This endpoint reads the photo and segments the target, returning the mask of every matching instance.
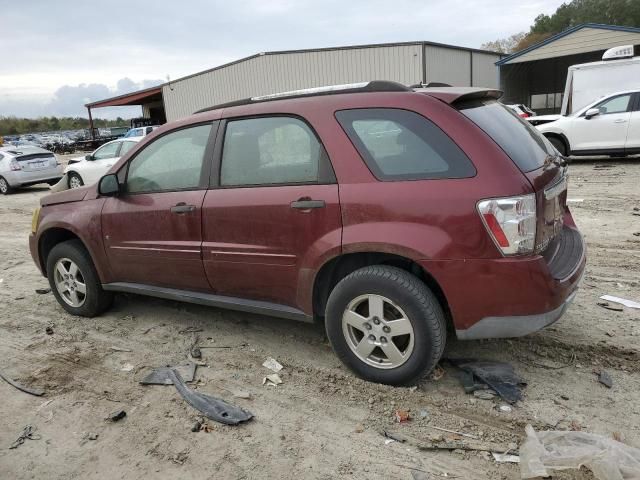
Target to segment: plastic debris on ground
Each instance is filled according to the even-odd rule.
[[[612,305],[607,302],[597,302],[597,305],[601,307],[609,310],[614,311],[622,312],[623,308],[619,306],[615,305]]]
[[[128,372],[132,371],[135,368],[134,365],[130,364],[131,363],[126,363],[121,367],[121,371]]]
[[[548,431],[536,432],[531,425],[527,425],[525,429],[527,437],[520,449],[520,466],[522,479],[528,479],[538,477],[549,477],[554,470],[579,469],[582,465],[591,470],[596,478],[600,480],[628,480],[640,478],[640,449],[634,448],[610,438],[601,435],[572,431]]]
[[[513,404],[522,399],[521,387],[526,385],[526,382],[517,375],[514,370],[512,365],[504,362],[486,361],[480,361],[464,359],[447,359],[448,362],[462,371],[461,380],[466,393],[470,393],[486,387],[482,386],[485,384],[498,394],[502,399],[509,403]]]
[[[122,410],[118,410],[116,411],[111,413],[107,418],[109,420],[113,422],[117,422],[127,416],[126,411]]]
[[[506,453],[503,454],[492,452],[491,453],[495,461],[499,463],[519,463],[521,458],[517,455],[508,454]]]
[[[283,382],[279,375],[277,374],[271,374],[263,378],[263,382],[262,383],[263,385],[267,385],[276,386],[282,384]]]
[[[611,302],[618,303],[630,308],[640,309],[640,302],[638,302],[610,295],[604,295],[599,298]]]
[[[612,388],[613,384],[613,380],[610,375],[606,371],[602,370],[599,374],[598,379],[599,382],[604,385],[608,388]]]
[[[183,364],[175,366],[169,366],[156,369],[151,372],[138,383],[145,385],[157,384],[162,385],[173,385],[172,379],[166,374],[165,368],[171,368],[177,371],[185,383],[189,383],[194,381],[196,369],[196,364],[192,362],[187,362]]]
[[[36,427],[30,425],[26,425],[23,430],[19,436],[9,447],[9,449],[13,449],[17,448],[21,445],[24,444],[25,440],[37,440],[42,439],[40,435],[35,433]]]
[[[267,368],[277,373],[281,371],[283,367],[278,361],[273,358],[268,358],[262,365]]]
[[[36,293],[41,294],[47,294],[51,292],[51,288],[39,288],[35,290]]]
[[[44,390],[39,389],[35,388],[30,388],[26,387],[15,381],[2,372],[0,370],[0,379],[2,379],[15,388],[23,392],[36,396],[42,396],[45,394]]]
[[[409,421],[411,417],[409,412],[404,410],[396,410],[394,416],[396,422],[399,423],[404,423]]]

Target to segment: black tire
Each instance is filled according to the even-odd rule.
[[[51,289],[59,304],[68,312],[73,315],[85,317],[94,317],[101,314],[110,307],[113,301],[113,294],[102,289],[100,280],[88,251],[78,239],[60,243],[53,247],[46,259],[47,275]],[[57,261],[64,258],[74,261],[82,275],[86,289],[86,294],[83,304],[77,307],[68,304],[62,297],[56,285],[54,276]]]
[[[568,154],[568,150],[567,146],[561,138],[553,136],[551,137],[547,137],[550,142],[558,151],[561,155],[566,157]]]
[[[73,188],[71,184],[72,183],[72,179],[77,179],[77,181],[79,181],[80,186],[84,186],[84,181],[80,175],[74,172],[70,172],[68,175],[68,186],[70,189]],[[80,187],[76,187],[74,188],[78,188]]]
[[[8,182],[5,178],[0,176],[0,191],[3,195],[7,195],[12,193],[14,189],[10,186]]]
[[[414,384],[430,372],[437,364],[443,353],[446,341],[446,328],[445,315],[436,297],[424,283],[415,276],[399,268],[380,265],[374,265],[357,270],[341,280],[331,292],[326,309],[325,326],[330,343],[339,359],[357,375],[365,380],[392,385],[409,385]],[[405,361],[397,367],[385,369],[372,366],[359,358],[351,349],[343,329],[343,315],[350,303],[359,297],[368,294],[383,296],[402,309],[411,323],[414,335],[413,350]]]

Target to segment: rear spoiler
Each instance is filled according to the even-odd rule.
[[[475,87],[430,87],[428,88],[419,88],[415,89],[416,92],[425,94],[431,96],[451,105],[471,100],[488,99],[498,100],[503,94],[501,90]]]

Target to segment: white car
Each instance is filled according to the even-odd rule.
[[[131,137],[118,139],[104,144],[93,152],[83,157],[77,157],[70,159],[64,173],[65,175],[60,182],[61,185],[56,185],[52,190],[56,191],[63,190],[67,188],[77,188],[97,182],[111,167],[117,161],[140,141],[145,137]]]
[[[18,146],[8,146],[0,148],[0,194],[10,194],[15,188],[24,187],[41,183],[52,185],[59,181],[63,174],[62,167],[52,152],[35,146],[22,145]]]
[[[505,104],[505,106],[513,110],[522,118],[529,118],[533,117],[537,114],[536,113],[524,104]]]
[[[632,90],[611,94],[597,100],[583,108],[569,115],[560,117],[556,120],[536,126],[562,155],[601,155],[622,156],[640,153],[640,90]]]
[[[147,127],[142,127],[134,128],[130,129],[124,136],[126,138],[138,137],[142,137],[147,135],[151,133],[151,132],[156,129],[160,127],[158,126],[145,126]]]

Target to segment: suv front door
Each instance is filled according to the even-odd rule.
[[[106,252],[115,281],[167,287],[179,289],[208,291],[209,287],[201,260],[202,224],[202,205],[209,179],[211,150],[208,146],[217,129],[217,122],[174,130],[159,137],[139,151],[119,173],[119,177],[126,175],[121,195],[107,199],[102,212],[102,226]]]
[[[631,112],[625,148],[626,149],[625,153],[632,154],[640,153],[640,92],[636,92],[634,95],[634,107]]]
[[[571,149],[577,151],[585,150],[622,151],[625,147],[631,112],[632,94],[622,94],[604,100],[592,108],[599,108],[600,113],[590,118],[586,118],[583,114],[573,119],[570,129],[570,139]]]
[[[268,117],[229,119],[220,128],[212,178],[212,189],[207,192],[203,207],[203,260],[208,279],[214,291],[221,295],[266,301],[302,309],[307,300],[297,286],[310,284],[313,272],[309,264],[311,258],[317,261],[318,251],[340,251],[342,226],[337,184],[326,151],[315,133],[305,121],[293,116],[272,116]]]

